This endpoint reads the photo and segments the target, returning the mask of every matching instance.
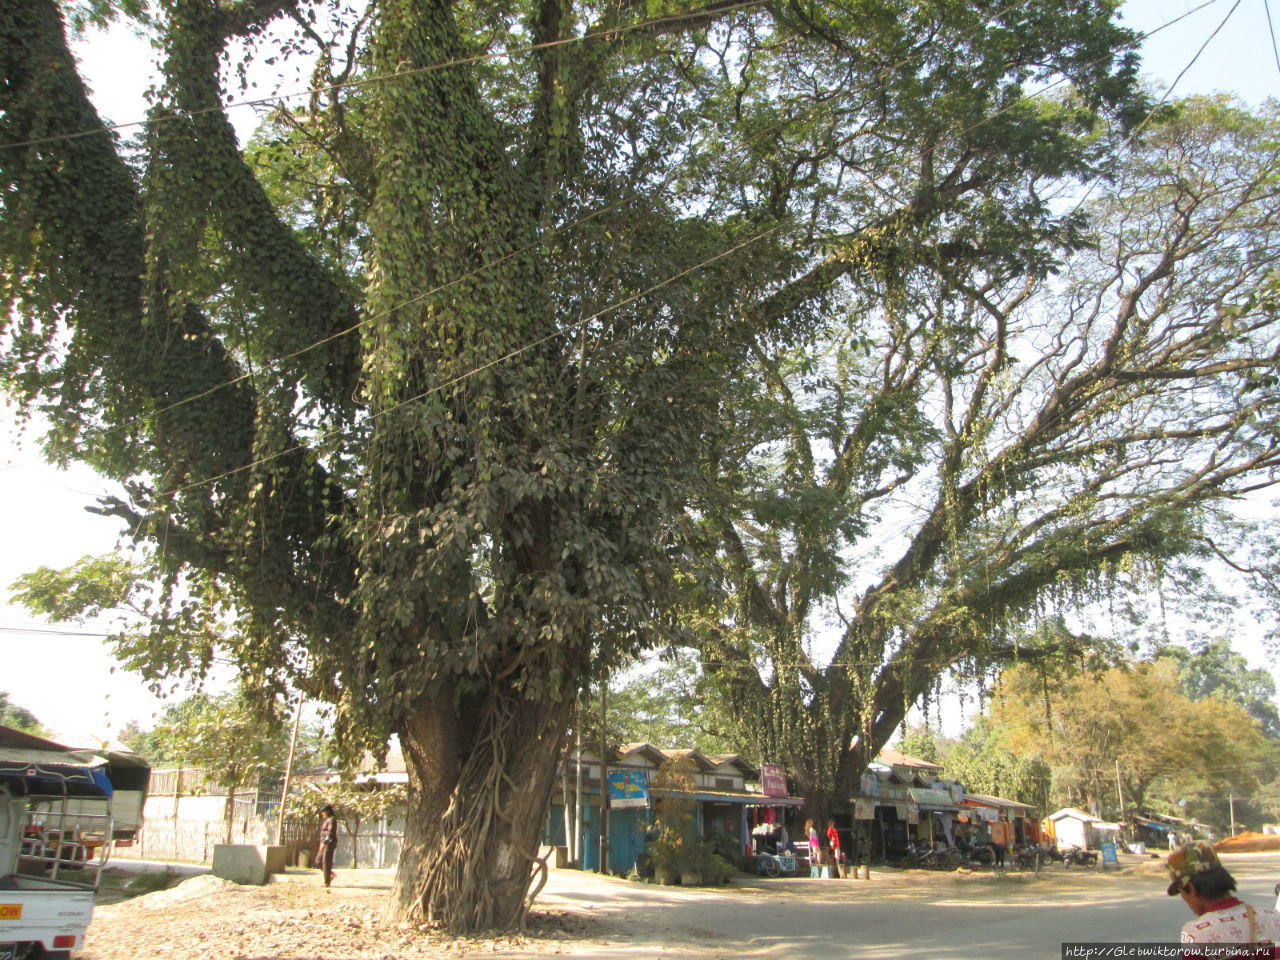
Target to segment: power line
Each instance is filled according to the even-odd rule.
[[[1223,28],[1241,4],[1242,0],[1235,0],[1231,8],[1220,23],[1203,43],[1189,62],[1177,76],[1172,83],[1166,96],[1173,90],[1185,75],[1197,61],[1207,47]]]
[[[1264,6],[1273,53],[1278,73],[1280,73],[1280,46],[1277,45],[1277,39],[1270,6],[1270,0],[1262,0]]]
[[[416,76],[457,66],[471,65],[491,60],[643,30],[669,23],[706,17],[705,12],[691,12],[649,19],[640,23],[603,32],[520,46],[490,53],[441,61],[388,74],[371,76],[334,84],[320,85],[291,93],[227,103],[184,111],[183,116],[189,117],[248,106],[261,107],[307,96]],[[1,144],[0,149],[42,145],[48,143],[70,140],[142,126],[148,122],[146,118],[117,124],[103,124],[92,128]],[[1205,0],[1201,4],[1138,36],[1138,40],[1145,40],[1221,0]],[[1065,82],[1060,79],[1004,108],[963,132],[968,132],[985,122]],[[769,0],[744,0],[739,4],[717,8],[716,14],[724,14],[766,5]],[[921,50],[878,71],[881,77],[923,55]],[[987,19],[995,19],[1022,5],[1022,0],[1014,0]],[[962,39],[972,39],[978,30],[961,34]],[[1090,63],[1098,63],[1112,55],[1108,52]]]
[[[1225,26],[1240,5],[1243,0],[1235,0],[1234,4],[1220,23],[1205,40],[1152,107],[1126,138],[1120,149],[1129,149],[1139,134],[1156,114],[1159,109],[1170,97],[1180,81],[1194,65],[1212,41]],[[1072,215],[1081,208],[1095,187],[1102,179],[1102,174],[1091,180],[1087,188],[1071,211]],[[1218,1],[1209,1],[1183,15],[1188,16]]]
[[[263,365],[268,368],[300,356],[360,329],[364,326],[423,300],[477,274],[535,248],[553,237],[566,232],[619,205],[623,201],[615,201],[572,222],[558,227],[549,234],[524,247],[481,265],[457,277],[444,282],[431,289],[283,356],[264,361]],[[541,47],[578,42],[581,38],[567,38],[562,40],[473,57],[440,62],[386,76],[353,81],[345,85],[350,86],[422,73],[537,49]],[[155,416],[172,410],[254,377],[254,372],[247,372],[236,377],[161,408],[149,416]],[[1022,98],[958,132],[957,136],[963,136],[1001,115],[1050,91],[1066,79],[1048,85]],[[1207,0],[1202,4],[1142,35],[1144,40],[1219,0]],[[675,22],[691,18],[689,13],[651,20],[611,33],[618,33],[645,28],[666,22]],[[44,139],[73,138],[139,124],[146,121],[135,121],[128,124],[101,127]],[[192,111],[192,115],[203,112],[272,102],[276,97],[269,100],[247,101]],[[922,50],[879,70],[882,76],[922,55]],[[722,8],[718,13],[733,12],[759,5],[764,0],[752,0],[737,5]],[[345,84],[311,88],[296,96],[335,89]],[[991,19],[1001,16],[1020,5],[1016,0],[992,15]],[[34,459],[24,463],[0,467],[0,472],[40,460]],[[130,424],[121,424],[108,429],[108,433],[125,429]],[[45,141],[20,141],[7,146],[19,146]],[[766,129],[747,143],[763,138],[770,131]],[[970,40],[977,34],[976,30],[961,35]],[[1092,62],[1097,63],[1112,55],[1108,52]],[[142,417],[134,417],[129,423],[138,422]]]
[[[707,11],[692,11],[653,18],[630,25],[582,35],[529,44],[492,52],[440,61],[387,74],[370,76],[342,82],[311,87],[289,94],[278,94],[268,97],[238,101],[185,111],[182,116],[189,117],[243,107],[260,107],[309,96],[368,86],[394,79],[413,77],[458,66],[474,65],[488,61],[627,34],[685,21],[706,19]],[[144,119],[117,124],[105,124],[96,128],[14,142],[0,146],[14,148],[43,145],[141,126],[148,121]],[[743,0],[739,3],[716,8],[713,13],[717,16],[766,5],[769,0]]]
[[[0,634],[53,636],[74,637],[91,637],[106,638],[113,634],[105,632],[81,631],[75,631],[49,627],[28,627],[0,626]]]

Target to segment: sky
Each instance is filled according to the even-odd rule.
[[[142,680],[115,667],[98,631],[107,629],[103,623],[51,626],[34,619],[21,605],[0,606],[0,689],[68,741],[91,743],[114,737],[128,722],[151,726],[165,703],[150,694]],[[1280,96],[1280,64],[1265,0],[1130,0],[1121,7],[1124,23],[1151,36],[1144,42],[1144,72],[1163,88],[1175,83],[1174,94],[1232,92],[1256,106],[1266,98]],[[84,467],[62,472],[44,464],[33,441],[18,435],[13,413],[0,408],[0,503],[5,504],[0,532],[0,602],[9,599],[8,586],[20,575],[42,566],[63,568],[86,556],[108,553],[116,547],[118,523],[86,512],[98,497],[112,492],[107,483]],[[120,29],[80,44],[77,51],[101,113],[113,123],[140,120],[144,109],[142,94],[151,81],[154,55],[146,43]],[[1246,637],[1237,647],[1255,667],[1271,667],[1259,643]],[[232,112],[242,137],[254,128],[253,110],[243,108]],[[1270,0],[1272,17],[1280,29],[1280,0]]]

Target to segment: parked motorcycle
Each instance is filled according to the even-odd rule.
[[[1011,851],[1013,865],[1020,869],[1036,869],[1048,859],[1048,851],[1035,845],[1020,845],[1014,847]]]
[[[977,865],[993,865],[996,861],[996,854],[993,846],[989,844],[969,844],[961,842],[956,845],[966,859]]]
[[[1074,865],[1089,867],[1093,867],[1097,865],[1098,861],[1098,855],[1096,851],[1090,851],[1072,847],[1065,853],[1064,858],[1067,867]]]
[[[1034,844],[1023,844],[1015,847],[1011,850],[1014,866],[1023,869],[1036,869],[1047,862],[1063,862],[1065,858],[1063,854],[1051,847],[1044,847]]]
[[[955,847],[942,847],[930,849],[913,844],[908,846],[907,854],[900,863],[903,867],[910,868],[945,870],[955,870],[964,864],[965,860],[964,854]]]

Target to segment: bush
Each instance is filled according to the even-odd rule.
[[[126,886],[127,891],[133,895],[140,895],[166,889],[169,882],[169,872],[167,868],[165,870],[157,872],[148,871],[140,874],[131,880]]]

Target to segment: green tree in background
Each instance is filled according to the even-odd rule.
[[[1009,728],[993,724],[989,716],[983,713],[958,739],[941,736],[922,726],[908,727],[898,747],[906,754],[940,764],[943,768],[943,776],[957,781],[970,793],[994,796],[1032,805],[1044,812],[1050,812],[1052,776],[1051,769],[1040,754],[1012,749],[1009,744]]]
[[[712,689],[691,651],[681,650],[674,657],[649,663],[633,671],[625,682],[610,688],[607,700],[607,718],[610,742],[648,742],[662,749],[692,748],[707,754],[742,753],[745,746],[737,741],[735,724],[724,713],[724,700]]]
[[[319,785],[309,782],[305,790],[303,803],[316,810],[327,802],[334,807],[336,816],[351,839],[352,849],[352,869],[360,866],[360,839],[362,828],[402,809],[407,799],[407,787],[402,784],[380,784],[372,781],[346,777],[334,782]]]
[[[1025,753],[1011,750],[1005,729],[993,724],[984,714],[956,742],[943,742],[940,754],[949,776],[956,778],[971,792],[1005,798],[1032,805],[1044,813],[1051,812],[1051,798],[1052,772],[1044,757],[1037,752]]]
[[[1021,665],[1004,672],[998,696],[991,708],[991,721],[1017,755],[1042,758],[1054,771],[1054,803],[1118,813],[1117,775],[1128,810],[1143,810],[1155,799],[1156,812],[1176,813],[1169,797],[1200,793],[1225,796],[1233,788],[1242,797],[1258,786],[1256,758],[1264,743],[1256,722],[1240,706],[1214,698],[1191,701],[1182,693],[1174,666],[1167,660],[1048,676],[1038,666]]]
[[[1175,664],[1180,688],[1191,701],[1214,698],[1237,704],[1245,709],[1259,724],[1263,735],[1273,739],[1280,738],[1280,708],[1277,704],[1275,680],[1267,669],[1249,667],[1247,660],[1232,648],[1229,639],[1219,637],[1188,647],[1167,645],[1156,648],[1151,655],[1153,659],[1167,659]]]
[[[7,692],[0,690],[0,724],[17,730],[39,736],[44,736],[46,732],[35,715],[28,710],[12,702]]]
[[[132,750],[156,764],[204,769],[207,781],[225,790],[227,798],[227,843],[231,842],[232,819],[237,790],[257,786],[264,777],[285,769],[289,745],[289,731],[287,726],[272,722],[241,693],[216,696],[199,694],[167,707],[154,729],[137,733],[124,742]]]

